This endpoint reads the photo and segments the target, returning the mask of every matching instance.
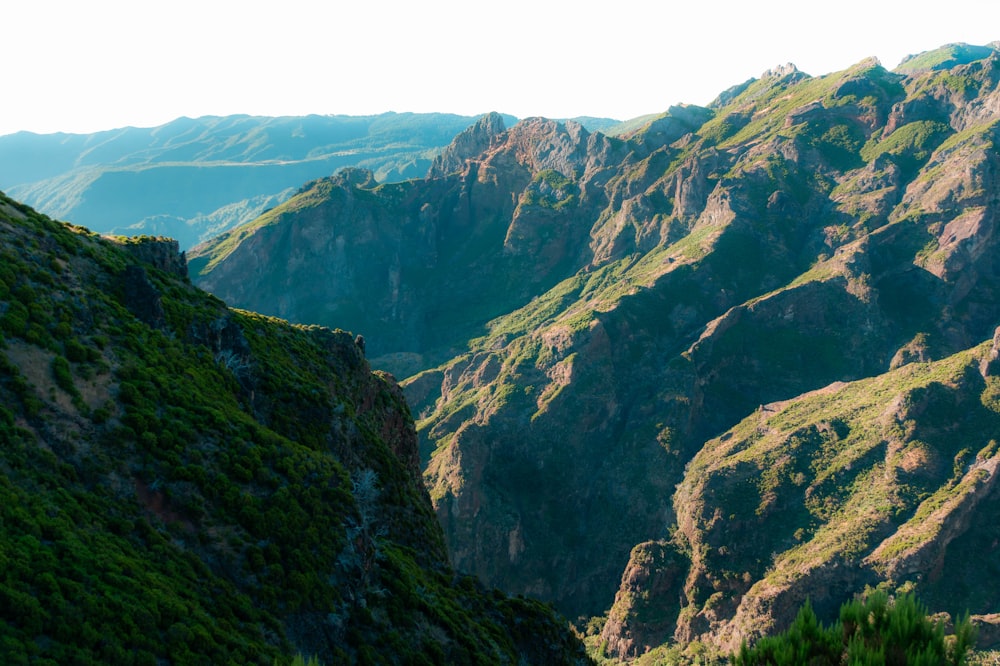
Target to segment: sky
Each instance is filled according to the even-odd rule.
[[[853,0],[813,3],[803,0],[616,0],[612,3],[553,0],[508,0],[488,3],[471,0],[270,0],[11,0],[0,15],[0,135],[20,131],[85,133],[127,126],[153,127],[182,116],[245,114],[269,116],[319,114],[369,115],[385,112],[444,112],[475,116],[492,110],[517,116],[630,118],[664,111],[675,103],[708,104],[723,90],[789,61],[811,76],[840,71],[872,55],[891,70],[906,56],[958,41],[980,45],[1000,39],[1000,3],[995,0],[902,1]]]

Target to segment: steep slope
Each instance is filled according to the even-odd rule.
[[[0,194],[0,618],[0,661],[7,663],[287,663],[295,653],[318,656],[324,663],[518,663],[578,663],[586,660],[572,632],[548,608],[530,600],[508,598],[452,571],[420,474],[415,429],[399,389],[391,379],[371,371],[356,340],[340,330],[294,327],[278,320],[232,309],[190,285],[176,241],[107,241],[81,228],[62,225]]]
[[[542,596],[571,616],[602,614],[620,590],[603,635],[617,655],[632,656],[668,639],[731,646],[758,628],[781,627],[817,582],[830,581],[828,610],[866,583],[912,584],[942,609],[953,609],[932,569],[941,558],[906,554],[915,542],[902,530],[898,547],[873,552],[934,496],[952,513],[932,513],[953,537],[927,547],[967,574],[973,566],[946,543],[989,544],[990,532],[962,528],[958,514],[993,516],[992,501],[969,500],[988,466],[994,407],[977,406],[992,380],[990,371],[972,374],[1000,318],[996,228],[1000,165],[995,147],[1000,126],[1000,58],[994,44],[923,54],[896,73],[869,59],[841,72],[812,78],[789,64],[727,91],[709,108],[676,107],[617,139],[534,118],[505,129],[489,116],[454,141],[422,181],[370,189],[367,176],[310,189],[312,218],[298,213],[310,196],[208,248],[192,264],[196,280],[239,304],[279,277],[290,302],[304,283],[283,278],[287,265],[306,275],[364,264],[363,288],[344,292],[327,279],[310,282],[307,293],[330,308],[370,307],[350,328],[378,341],[378,362],[407,378],[402,385],[418,419],[426,478],[454,563],[505,589]],[[851,450],[885,457],[884,432],[870,425],[870,415],[926,390],[935,406],[906,412],[918,434],[897,437],[900,448],[931,439],[943,458],[912,459],[922,484],[909,494],[889,483],[869,492],[860,486],[884,468],[865,458],[865,480],[810,466],[777,505],[797,512],[791,541],[771,513],[742,517],[729,535],[727,517],[771,505],[755,496],[717,497],[725,473],[695,477],[696,463],[722,456],[721,434],[761,418],[768,406],[828,387],[868,379],[886,391],[860,415],[803,417],[789,432],[817,429],[817,446],[834,459],[850,437],[830,424],[835,417],[852,427]],[[799,575],[795,533],[810,544],[821,531],[828,554],[807,564],[821,571],[831,562],[853,562],[857,576]],[[323,248],[312,257],[291,234],[300,224],[305,239],[325,228],[342,235],[340,255]],[[854,497],[841,514],[796,504],[822,471],[824,502]],[[736,477],[753,480],[793,453],[775,444]],[[423,319],[414,329],[398,328],[394,309],[411,292]],[[947,465],[965,447],[987,461],[968,478]],[[963,599],[974,612],[990,612],[993,600],[967,586]],[[909,377],[934,367],[947,391]],[[869,533],[841,537],[862,514],[871,521]],[[409,365],[389,365],[395,350],[422,354]],[[373,247],[371,239],[385,235],[425,239]],[[843,410],[874,385],[852,383]],[[410,334],[441,322],[440,335],[420,340]],[[257,243],[264,227],[283,243]],[[406,268],[415,255],[428,273]],[[771,574],[807,584],[775,584]],[[803,448],[803,462],[821,455]],[[376,218],[386,227],[358,224]],[[911,529],[928,529],[922,516]]]
[[[842,600],[866,586],[913,587],[937,609],[953,613],[994,608],[998,600],[990,590],[971,590],[994,572],[983,567],[984,540],[996,538],[992,520],[1000,498],[994,491],[1000,414],[995,398],[998,382],[989,360],[998,353],[994,342],[937,362],[909,364],[873,379],[834,384],[786,402],[766,404],[723,435],[706,443],[690,464],[673,498],[679,526],[673,540],[638,547],[604,633],[616,653],[632,656],[675,636],[682,644],[699,639],[734,651],[743,639],[757,637],[789,624],[807,597],[821,616],[833,616]],[[980,546],[970,551],[952,545],[957,541]]]
[[[668,495],[700,443],[765,404],[843,380],[873,375],[912,358],[941,358],[989,337],[997,319],[994,218],[996,195],[995,117],[966,125],[969,110],[988,106],[996,91],[996,58],[956,71],[982,92],[957,99],[937,75],[906,82],[871,62],[818,80],[789,69],[774,71],[733,98],[691,137],[680,141],[654,171],[654,154],[617,182],[622,203],[605,213],[591,231],[592,248],[614,247],[605,266],[560,285],[571,295],[554,314],[544,314],[548,298],[492,324],[492,334],[434,376],[408,381],[410,396],[430,409],[419,428],[436,450],[427,477],[457,564],[556,599],[569,612],[595,608],[601,589],[579,592],[585,573],[566,579],[559,559],[572,552],[573,563],[624,561],[637,533],[663,539],[675,511]],[[644,254],[614,262],[616,248]],[[607,586],[603,573],[591,563],[586,571]],[[920,116],[940,104],[939,121]],[[564,511],[555,521],[544,512],[549,506]],[[601,533],[601,541],[579,538]]]

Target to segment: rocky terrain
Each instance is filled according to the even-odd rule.
[[[191,252],[191,279],[234,304],[303,322],[339,324],[364,335],[374,364],[398,375],[418,420],[425,479],[455,565],[503,589],[548,599],[570,617],[608,616],[600,635],[611,655],[632,658],[666,642],[731,650],[744,639],[787,626],[806,597],[825,615],[866,586],[915,591],[936,611],[994,613],[996,499],[994,491],[997,427],[995,328],[999,325],[997,207],[1000,202],[1000,56],[997,43],[985,46],[951,45],[913,57],[891,72],[872,58],[835,74],[811,77],[788,64],[726,91],[709,107],[676,106],[629,135],[610,137],[569,122],[528,119],[509,127],[496,115],[488,115],[455,139],[422,179],[378,186],[370,173],[356,171],[313,182],[281,207]]]

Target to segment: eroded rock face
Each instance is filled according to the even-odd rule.
[[[417,355],[418,370],[431,364],[420,356],[440,358],[477,332],[486,321],[524,303],[588,263],[587,238],[575,224],[577,219],[591,217],[604,205],[603,192],[591,184],[605,177],[623,153],[623,145],[598,134],[590,134],[580,125],[531,118],[506,131],[501,116],[490,113],[457,138],[432,169],[427,180],[375,187],[370,172],[354,169],[313,183],[286,205],[269,212],[262,220],[191,252],[195,283],[244,307],[299,322],[335,325],[364,334],[370,358],[390,357],[384,366],[394,370],[392,355]]]
[[[484,153],[488,151],[506,130],[505,124],[501,116],[494,112],[484,116],[468,129],[456,136],[452,142],[442,154],[435,158],[427,175],[428,178],[442,177],[463,171],[467,161],[476,159]]]
[[[186,252],[180,252],[178,241],[169,238],[157,237],[142,237],[135,239],[129,239],[120,245],[138,260],[148,264],[171,275],[185,279],[188,277]]]
[[[625,658],[634,658],[672,639],[677,625],[678,616],[684,605],[684,580],[688,561],[670,542],[657,541],[640,544],[633,549],[622,577],[622,581],[602,633],[602,640],[606,640],[608,652]],[[676,603],[670,604],[669,599],[676,599]]]

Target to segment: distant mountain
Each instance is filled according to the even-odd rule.
[[[997,205],[1000,200],[1000,53],[992,46],[951,45],[914,57],[893,73],[871,58],[841,72],[811,78],[789,64],[725,91],[709,108],[678,106],[615,138],[571,123],[529,119],[510,126],[497,116],[482,117],[437,158],[424,181],[380,185],[362,170],[316,181],[268,214],[192,251],[192,280],[233,303],[307,323],[339,320],[366,337],[375,364],[396,372],[417,415],[426,480],[455,564],[506,590],[548,598],[569,616],[607,615],[592,633],[616,656],[633,657],[666,642],[728,650],[745,638],[785,627],[808,596],[826,616],[865,585],[914,590],[940,611],[986,613],[996,609],[999,572],[992,564],[1000,497],[993,491],[1000,412],[995,395],[1000,276]]]
[[[85,135],[20,133],[0,137],[0,188],[48,214],[80,224],[102,233],[141,234],[166,234],[180,240],[182,250],[220,231],[250,220],[291,195],[300,184],[350,165],[373,169],[380,180],[391,181],[423,175],[435,154],[474,119],[448,114],[385,114],[361,117],[343,116],[267,117],[240,116],[183,118],[155,128],[125,128]]]
[[[269,317],[233,310],[190,284],[176,242],[160,239],[108,241],[85,229],[58,223],[0,194],[0,662],[78,664],[289,664],[297,654],[326,663],[588,663],[581,643],[550,608],[530,599],[509,597],[453,570],[420,475],[415,427],[398,385],[384,374],[370,371],[362,341],[340,330],[295,326]]]
[[[0,188],[44,213],[105,233],[128,235],[167,235],[178,240],[182,250],[258,216],[289,198],[302,184],[349,166],[370,169],[380,183],[423,177],[436,154],[475,119],[451,114],[386,113],[372,116],[315,115],[300,117],[269,117],[239,116],[182,118],[155,128],[125,128],[84,135],[19,133],[0,137]],[[612,129],[619,121],[586,117],[587,126]]]

